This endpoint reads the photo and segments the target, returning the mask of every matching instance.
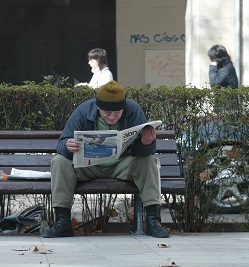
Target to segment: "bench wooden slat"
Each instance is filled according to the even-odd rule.
[[[161,165],[176,166],[180,165],[178,163],[178,159],[176,154],[171,154],[171,153],[169,154],[155,154],[155,156],[159,158]]]
[[[174,140],[162,140],[158,139],[156,142],[157,153],[176,153],[177,149],[176,145],[176,141]]]
[[[56,148],[58,140],[54,139],[8,139],[4,139],[4,141],[1,141],[1,152],[4,153],[26,153],[30,152],[37,153],[52,153],[56,151]]]
[[[56,151],[56,148],[58,141],[57,139],[9,139],[5,138],[5,139],[1,141],[1,147],[0,149],[1,153],[26,153],[31,152],[36,153],[40,152],[41,153],[52,153]],[[157,140],[157,152],[160,153],[175,153],[176,151],[176,144],[175,140]]]
[[[54,155],[10,155],[4,154],[6,155],[0,155],[0,165],[5,167],[6,166],[18,167],[21,166],[27,167],[28,166],[31,168],[38,166],[50,166],[51,161],[54,156]]]
[[[179,166],[162,166],[160,172],[161,177],[165,178],[168,177],[180,177],[180,173]]]
[[[180,177],[180,175],[179,166],[161,166],[161,168],[160,173],[162,178],[171,177]],[[31,170],[31,169],[35,171],[50,171],[50,166],[46,167],[36,166],[38,167],[32,166],[32,168],[28,166],[25,167],[21,166],[14,166],[15,168],[20,169],[27,170]],[[10,174],[11,170],[12,167],[1,167],[1,168],[5,173]],[[1,187],[0,189],[1,191]]]
[[[161,193],[164,194],[177,194],[184,195],[186,192],[186,188],[185,181],[182,179],[178,181],[161,181]]]
[[[173,130],[158,130],[156,131],[157,139],[173,139],[174,141],[175,137],[175,131]]]
[[[0,131],[0,139],[53,139],[58,140],[61,133],[61,131]]]
[[[121,194],[137,194],[138,190],[133,182],[129,182],[112,179],[98,179],[85,182],[78,182],[75,191],[76,194],[96,194],[103,193],[114,194],[112,193]],[[1,194],[10,194],[10,190],[12,194],[51,194],[51,185],[50,181],[30,181],[22,180],[20,181],[8,180],[6,181],[0,181]],[[170,180],[171,181],[162,181],[162,193],[183,193],[185,189],[184,181]]]
[[[20,166],[27,166],[34,167],[38,165],[41,166],[50,166],[51,161],[54,156],[55,155],[22,155],[6,154],[4,155],[0,155],[0,165],[5,167],[6,166],[11,166],[15,167]],[[175,154],[156,154],[156,155],[159,159],[161,163],[161,165],[178,165],[177,159],[177,155]]]
[[[58,139],[61,133],[61,131],[14,131],[1,131],[0,129],[0,139],[38,139],[36,138],[43,139]],[[173,130],[158,130],[156,131],[157,137],[157,139],[175,139],[175,131]]]
[[[84,194],[107,193],[113,194],[111,193],[133,194],[138,193],[138,190],[134,183],[132,182],[119,181],[114,179],[96,179],[98,180],[93,180],[85,182],[78,182],[77,186],[74,193]],[[16,181],[12,180],[6,181],[0,181],[1,193],[8,194],[10,189],[13,194],[51,194],[51,182],[46,180],[42,181],[38,181],[32,180],[33,181],[22,180]]]
[[[1,194],[50,194],[51,192],[51,184],[50,180],[35,181],[33,180],[9,180],[3,181],[1,180],[0,182]]]

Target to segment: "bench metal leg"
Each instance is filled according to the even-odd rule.
[[[145,234],[143,230],[143,205],[140,196],[138,194],[134,194],[134,221],[133,228],[131,232],[136,235],[141,235]]]
[[[4,195],[1,194],[0,197],[0,209],[1,207],[0,214],[0,220],[4,218],[5,204],[5,200]]]

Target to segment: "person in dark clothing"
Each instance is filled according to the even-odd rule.
[[[208,54],[209,57],[211,62],[209,68],[209,78],[211,87],[237,88],[238,88],[238,79],[235,68],[234,67],[230,57],[225,47],[221,45],[214,45],[209,49]]]
[[[53,86],[60,88],[71,87],[73,83],[70,77],[66,75],[65,75],[64,71],[64,67],[62,63],[56,63],[51,66],[51,72],[53,76],[52,83]]]
[[[57,149],[57,154],[52,160],[51,167],[52,205],[55,210],[56,222],[52,228],[42,233],[42,237],[49,238],[74,236],[71,224],[71,208],[73,201],[74,191],[77,181],[86,181],[92,179],[111,178],[134,181],[139,190],[141,199],[145,208],[146,220],[146,233],[154,237],[161,238],[169,237],[169,233],[161,224],[160,210],[161,196],[160,165],[158,158],[153,155],[156,150],[156,130],[151,126],[144,127],[141,133],[123,153],[119,159],[110,161],[96,165],[82,168],[75,168],[73,164],[73,155],[80,151],[80,144],[74,140],[74,131],[107,130],[122,130],[145,123],[147,120],[143,111],[139,104],[130,99],[126,98],[125,90],[123,86],[112,80],[99,88],[97,92],[97,97],[86,101],[77,107],[70,117],[59,139]]]

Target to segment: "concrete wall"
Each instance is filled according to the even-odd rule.
[[[148,83],[152,88],[162,84],[174,86],[185,84],[185,29],[185,0],[116,0],[116,21],[117,55],[117,65],[118,81],[125,86],[142,86]]]
[[[227,49],[233,62],[241,83],[245,82],[243,70],[241,73],[241,68],[243,64],[242,39],[244,38],[244,43],[248,42],[248,38],[243,37],[241,34],[243,32],[242,23],[246,26],[244,19],[247,20],[247,26],[248,24],[248,13],[242,17],[241,14],[247,9],[241,5],[240,0],[211,0],[207,1],[191,0],[187,0],[186,19],[185,23],[186,27],[186,70],[186,85],[191,84],[197,87],[209,87],[209,83],[208,70],[210,62],[207,53],[210,47],[215,44],[223,44]],[[243,5],[247,5],[248,10],[248,4],[245,0]],[[244,32],[245,36],[249,34]],[[249,30],[245,27],[247,31]]]
[[[242,26],[241,35],[242,39],[241,40],[241,44],[242,50],[241,48],[241,53],[240,57],[242,65],[241,68],[241,84],[244,85],[249,86],[249,26],[248,28],[249,22],[249,1],[247,0],[243,0],[242,3],[241,18],[242,16],[241,28]]]

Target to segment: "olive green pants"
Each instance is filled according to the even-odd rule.
[[[87,181],[93,179],[109,178],[130,181],[134,181],[138,188],[140,193],[140,196],[144,206],[156,205],[161,203],[161,191],[160,168],[160,162],[155,156],[139,157],[127,156],[120,161],[119,164],[113,167],[103,167],[93,166],[77,169],[73,167],[72,161],[59,154],[53,158],[51,163],[52,203],[52,207],[62,207],[71,209],[72,203],[73,203],[74,191],[77,181]]]

